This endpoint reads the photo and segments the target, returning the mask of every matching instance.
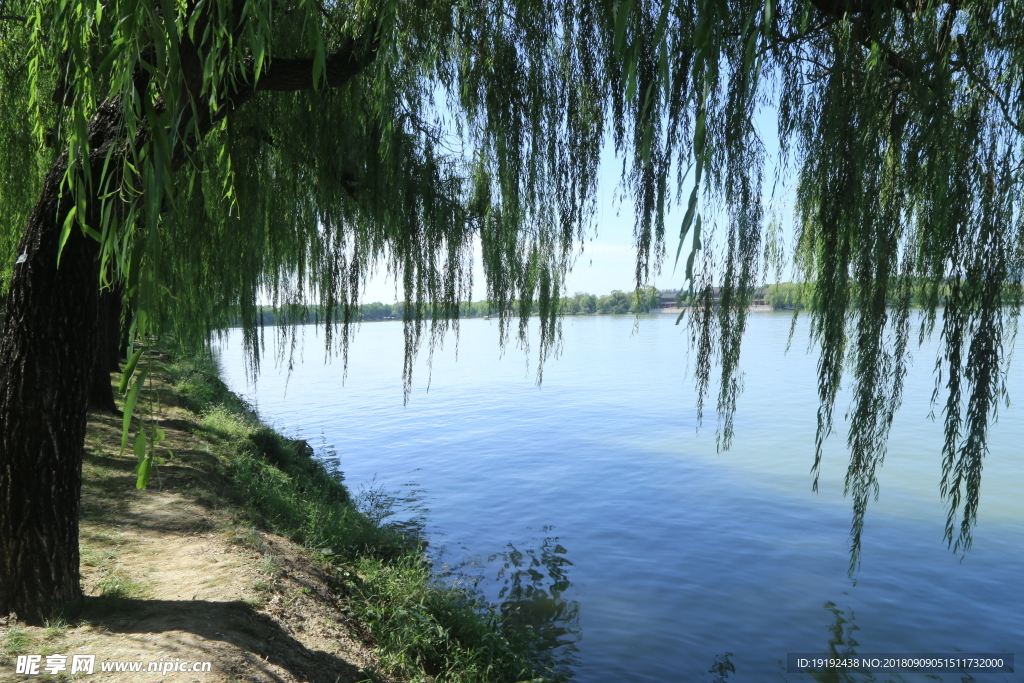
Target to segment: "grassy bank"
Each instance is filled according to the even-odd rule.
[[[336,578],[335,586],[373,636],[383,669],[408,680],[431,678],[437,681],[496,683],[501,681],[542,680],[528,659],[533,633],[504,630],[499,616],[464,589],[435,580],[418,539],[368,518],[356,508],[336,468],[313,458],[307,442],[288,440],[261,423],[252,410],[224,387],[211,360],[185,359],[170,363],[168,369],[177,391],[200,417],[206,437],[220,450],[232,502],[245,510],[251,523],[288,537],[314,551],[317,561]]]
[[[529,628],[513,628],[473,593],[433,574],[419,537],[361,512],[345,487],[336,465],[316,459],[305,441],[287,439],[268,428],[246,404],[226,389],[212,361],[159,352],[143,357],[150,375],[136,413],[166,434],[147,491],[135,490],[135,455],[121,450],[121,418],[106,413],[91,414],[83,470],[81,545],[84,600],[53,616],[45,629],[0,618],[0,680],[12,680],[17,655],[95,653],[103,661],[168,661],[172,658],[213,662],[213,672],[200,676],[170,673],[163,681],[317,683],[395,682],[508,683],[554,680],[546,666],[530,659],[538,639]],[[139,680],[130,673],[88,676],[66,672],[39,675],[39,681]]]

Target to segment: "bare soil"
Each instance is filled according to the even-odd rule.
[[[86,447],[80,537],[83,587],[88,598],[71,613],[54,619],[48,627],[28,627],[10,618],[0,620],[0,681],[73,680],[82,681],[342,683],[387,680],[376,671],[369,634],[347,615],[345,599],[330,589],[329,568],[317,564],[309,552],[285,538],[255,529],[217,493],[228,484],[220,477],[216,447],[202,437],[194,415],[182,407],[164,383],[155,415],[167,435],[166,447],[173,453],[155,474],[147,491],[135,490],[135,456],[120,454],[121,418],[115,415],[91,414]],[[14,673],[17,654],[49,654],[68,655],[67,670],[74,654],[96,655],[94,674],[62,672],[29,676]],[[211,662],[209,672],[162,671],[164,662]],[[102,672],[102,662],[141,662],[142,672]],[[145,671],[155,661],[162,673]]]

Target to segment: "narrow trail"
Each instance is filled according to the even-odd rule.
[[[345,598],[335,593],[306,550],[287,539],[252,527],[216,493],[225,483],[217,473],[217,456],[197,423],[165,383],[157,379],[153,415],[167,434],[165,458],[146,491],[135,490],[135,456],[120,453],[121,418],[106,414],[91,414],[87,438],[81,515],[82,583],[87,597],[77,614],[53,620],[48,627],[28,627],[8,619],[0,619],[0,680],[201,682],[205,683],[349,683],[386,680],[376,673],[368,634],[346,614]],[[17,655],[40,655],[39,676],[14,674]],[[94,673],[71,672],[73,655],[95,655]],[[63,670],[44,671],[52,655],[67,656]],[[208,664],[208,671],[181,670]]]

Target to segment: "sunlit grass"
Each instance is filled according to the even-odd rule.
[[[405,680],[434,680],[447,683],[493,683],[549,680],[539,677],[529,658],[531,634],[505,629],[498,615],[471,592],[439,583],[423,555],[423,544],[415,533],[387,525],[379,509],[372,519],[359,511],[343,484],[341,472],[311,456],[306,442],[287,439],[262,424],[251,407],[226,390],[211,362],[192,359],[170,365],[169,374],[191,409],[200,415],[199,428],[208,437],[231,485],[220,494],[246,511],[229,532],[230,542],[262,555],[260,562],[261,577],[251,585],[261,599],[272,591],[281,570],[254,526],[286,536],[318,553],[313,554],[337,578],[336,587],[345,598],[347,609],[371,630],[384,668]]]
[[[266,550],[266,546],[259,532],[255,528],[242,526],[243,527],[235,527],[228,535],[228,541],[234,545],[262,554]]]
[[[149,591],[147,587],[123,571],[111,571],[95,582],[95,587],[101,598],[122,599],[142,598],[147,596]]]
[[[66,634],[71,625],[62,618],[58,617],[46,621],[45,625],[44,638],[47,640],[54,640],[63,638]]]
[[[35,641],[31,634],[22,629],[15,627],[11,627],[0,641],[0,655],[6,658],[16,655],[26,653],[33,646]]]

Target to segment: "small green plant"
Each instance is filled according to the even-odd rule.
[[[100,566],[103,560],[101,554],[94,548],[83,544],[80,548],[80,561],[81,565],[95,567]]]
[[[144,597],[148,591],[145,586],[135,580],[126,573],[118,571],[110,572],[95,584],[102,598],[127,599]]]
[[[261,554],[266,551],[266,546],[260,533],[255,529],[251,527],[237,527],[228,535],[228,541],[233,544]]]
[[[46,620],[44,636],[46,640],[52,640],[62,638],[66,635],[67,629],[71,627],[62,617]]]
[[[112,538],[108,536],[102,536],[100,537],[92,537],[87,544],[83,543],[81,550],[81,563],[86,566],[101,567],[105,566],[120,557],[121,553],[118,548],[120,539]],[[101,547],[100,544],[110,544],[105,547]]]
[[[144,343],[131,356],[125,366],[118,389],[123,397],[123,413],[121,451],[122,456],[128,447],[132,422],[144,387],[148,378],[150,387],[147,405],[149,415],[139,415],[138,424],[131,448],[138,462],[136,469],[136,489],[146,489],[157,465],[166,462],[166,458],[157,456],[157,449],[166,441],[166,432],[156,425],[155,402],[151,372],[154,368],[147,361],[144,367],[138,363],[146,354],[146,348]],[[134,339],[137,331],[136,324],[145,322],[145,316],[143,312],[132,324],[130,335]],[[173,457],[173,453],[165,448],[164,452],[166,456]]]
[[[15,627],[10,627],[0,646],[0,654],[7,656],[15,655],[24,653],[33,645],[34,641],[31,635],[22,629]]]
[[[272,579],[275,579],[281,576],[282,570],[280,566],[277,562],[274,557],[268,555],[263,558],[260,563],[260,571]]]

